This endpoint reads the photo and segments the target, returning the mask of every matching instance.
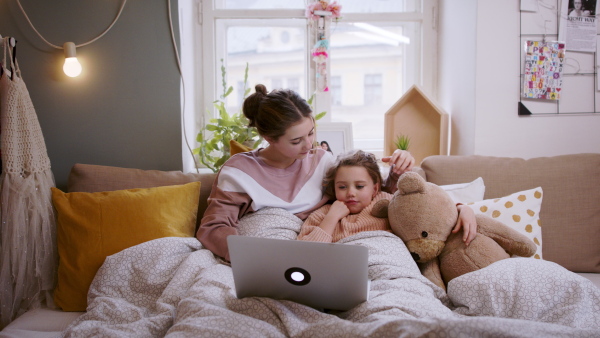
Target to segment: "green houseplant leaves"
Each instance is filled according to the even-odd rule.
[[[263,139],[254,127],[248,127],[248,120],[241,111],[231,114],[227,110],[225,100],[233,91],[233,86],[227,86],[226,77],[226,71],[221,58],[221,70],[223,93],[220,98],[213,102],[214,107],[218,113],[218,118],[210,118],[203,128],[197,134],[196,140],[199,144],[198,148],[193,149],[193,154],[197,156],[201,163],[212,171],[217,172],[230,157],[230,141],[234,140],[251,148],[255,149],[262,143]],[[249,65],[246,63],[243,82],[244,92],[242,100],[246,99],[251,90],[247,85]],[[325,111],[315,115],[315,120],[319,120],[326,115]],[[307,101],[311,107],[315,95],[313,94]],[[207,112],[208,116],[212,115],[212,112]]]
[[[197,155],[201,163],[216,173],[221,167],[230,157],[230,140],[234,140],[240,143],[245,144],[252,148],[256,148],[263,140],[254,127],[248,127],[248,120],[241,111],[231,114],[227,111],[225,103],[226,98],[233,92],[233,86],[227,86],[226,77],[226,70],[222,63],[221,68],[223,92],[219,99],[212,103],[218,113],[218,117],[209,119],[205,125],[199,132],[196,138],[199,146],[193,150],[194,155]],[[247,97],[250,92],[250,88],[247,88],[247,82],[249,65],[246,64],[244,75],[244,91],[243,100]]]

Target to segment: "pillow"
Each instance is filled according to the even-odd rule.
[[[193,182],[187,184],[141,189],[135,189],[93,193],[81,192],[65,193],[56,188],[52,188],[52,199],[57,215],[57,243],[59,256],[58,279],[54,294],[54,303],[65,311],[85,311],[87,306],[87,291],[97,271],[107,257],[129,247],[151,240],[164,237],[188,237],[194,235],[201,182]]]
[[[442,188],[448,193],[455,203],[466,203],[479,201],[483,200],[485,191],[485,186],[482,178],[480,177],[469,183],[447,185],[439,186]]]
[[[198,207],[197,229],[208,204],[208,196],[210,195],[213,183],[217,173],[185,173],[178,171],[145,170],[139,169],[75,163],[71,169],[68,179],[67,192],[98,192],[120,190],[139,188],[151,188],[160,186],[175,185],[179,185],[197,181],[201,181],[200,199]]]
[[[230,140],[229,145],[230,143],[230,155],[232,156],[238,153],[250,151],[254,150],[253,149],[238,142],[234,140]]]
[[[533,258],[542,259],[542,240],[541,223],[539,217],[542,201],[543,192],[541,187],[515,193],[505,197],[494,199],[490,199],[472,203],[467,203],[474,211],[475,213],[484,214],[493,218],[501,222],[523,234],[529,238],[538,246]]]

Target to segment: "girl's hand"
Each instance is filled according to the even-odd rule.
[[[319,226],[324,232],[331,236],[332,236],[339,221],[344,217],[350,213],[349,209],[343,202],[336,200],[331,206],[328,212],[324,218],[321,222]]]
[[[452,233],[457,233],[462,227],[463,231],[463,240],[468,247],[469,243],[476,237],[477,233],[477,224],[474,212],[468,205],[461,205],[456,206],[459,212],[459,216],[456,225],[452,231]]]
[[[342,201],[336,200],[332,205],[328,212],[327,216],[335,217],[337,222],[350,213],[350,211],[346,205]]]
[[[408,151],[404,150],[396,149],[391,156],[383,157],[382,161],[390,164],[390,166],[393,166],[392,170],[395,174],[400,175],[407,171],[411,171],[415,164],[415,158]]]

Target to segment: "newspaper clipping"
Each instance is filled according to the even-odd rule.
[[[566,42],[566,49],[570,51],[589,52],[596,52],[596,37],[597,31],[596,16],[597,0],[563,0],[562,2],[561,14],[562,12],[560,25],[562,34],[567,34],[559,38]]]

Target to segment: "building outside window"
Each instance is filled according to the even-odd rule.
[[[332,76],[331,79],[329,89],[330,89],[331,101],[331,105],[334,106],[341,105],[342,103],[341,97],[342,91],[342,77],[340,76]]]
[[[274,78],[271,80],[271,84],[270,88],[271,90],[276,89],[280,89],[284,87],[283,82],[284,81],[280,78]]]
[[[364,105],[369,106],[379,104],[381,104],[382,98],[382,74],[364,74]]]
[[[300,92],[300,79],[295,77],[293,78],[288,78],[287,80],[287,84],[286,88],[292,90],[296,92]]]

